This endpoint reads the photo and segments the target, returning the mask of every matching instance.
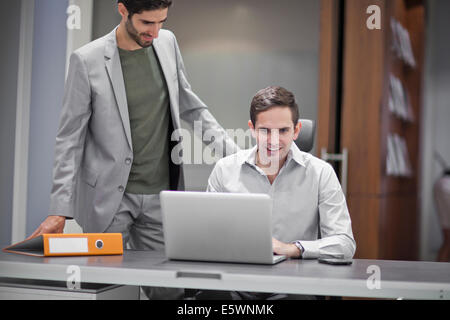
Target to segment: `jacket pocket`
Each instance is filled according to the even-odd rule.
[[[97,182],[98,174],[92,170],[86,167],[81,167],[80,171],[80,176],[81,180],[87,184],[92,187],[95,187]]]

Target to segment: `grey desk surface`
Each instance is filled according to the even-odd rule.
[[[0,252],[0,277],[9,278],[67,281],[71,273],[68,266],[78,266],[80,271],[80,279],[82,283],[101,283],[131,285],[213,289],[220,290],[234,290],[336,296],[417,299],[450,299],[450,263],[392,261],[374,260],[355,260],[351,266],[334,266],[321,264],[314,260],[288,260],[273,266],[246,264],[170,261],[160,252],[126,250],[122,256],[61,257],[43,258]],[[379,271],[380,280],[378,289],[372,286],[374,277],[373,266]]]

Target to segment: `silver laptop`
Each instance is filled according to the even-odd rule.
[[[225,262],[267,264],[274,264],[286,259],[286,256],[273,255],[272,244],[271,223],[272,201],[268,195],[258,194],[243,194],[163,191],[160,195],[162,210],[166,255],[168,259]]]

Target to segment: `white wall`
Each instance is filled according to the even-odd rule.
[[[432,192],[433,184],[442,174],[442,169],[434,155],[435,151],[439,152],[450,166],[450,145],[449,141],[450,135],[450,50],[450,23],[447,16],[450,11],[450,0],[429,0],[428,6],[427,45],[424,105],[422,117],[423,123],[422,141],[424,149],[422,157],[422,189],[421,193],[422,207],[422,217],[421,230],[422,234],[421,245],[421,259],[426,260],[435,260],[443,239]]]
[[[92,33],[92,39],[94,40],[103,36],[110,32],[116,26],[120,23],[120,16],[117,11],[117,0],[93,0],[93,10]]]

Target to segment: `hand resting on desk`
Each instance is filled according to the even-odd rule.
[[[39,236],[45,233],[63,233],[66,217],[62,216],[48,216],[41,224],[26,240]]]

